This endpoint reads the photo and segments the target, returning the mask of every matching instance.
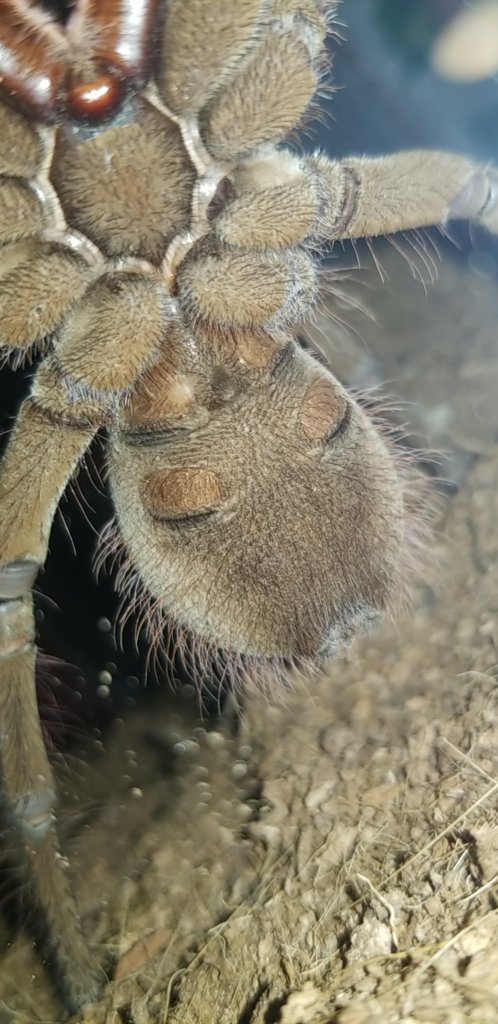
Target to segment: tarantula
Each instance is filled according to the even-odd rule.
[[[54,787],[43,741],[35,694],[35,636],[31,588],[46,557],[52,520],[61,494],[96,432],[107,427],[110,487],[127,562],[124,572],[130,587],[143,586],[160,612],[202,640],[205,650],[224,650],[242,664],[321,658],[384,611],[402,582],[409,531],[404,473],[375,425],[335,378],[296,343],[297,326],[315,302],[318,286],[316,252],[326,241],[371,236],[466,216],[498,233],[498,173],[454,154],[416,151],[380,158],[337,161],[293,153],[281,144],[309,110],[324,70],[324,43],[336,4],[314,0],[78,0],[64,27],[27,0],[0,0],[0,345],[17,360],[35,350],[43,355],[0,467],[0,717],[4,807],[38,912],[35,938],[68,1010],[96,997],[105,978],[80,930],[54,828]]]

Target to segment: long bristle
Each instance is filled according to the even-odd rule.
[[[351,395],[374,425],[389,450],[397,475],[402,497],[403,509],[403,537],[396,574],[388,606],[389,613],[395,618],[410,606],[415,588],[422,579],[429,583],[430,565],[434,573],[434,558],[433,541],[435,525],[441,513],[442,499],[436,480],[425,472],[424,465],[437,463],[441,458],[440,453],[414,445],[412,436],[400,420],[404,405],[399,399],[382,393],[381,387],[367,389],[350,389]]]
[[[121,599],[115,622],[115,641],[121,649],[125,643],[125,633],[129,623],[133,629],[133,642],[137,648],[142,636],[147,644],[146,671],[173,686],[177,683],[178,676],[187,677],[197,690],[201,707],[205,696],[216,694],[220,702],[223,694],[230,692],[238,701],[248,687],[255,688],[273,702],[283,700],[297,674],[309,676],[319,671],[319,666],[312,658],[267,658],[219,648],[172,618],[162,607],[160,601],[149,594],[127,553],[117,522],[113,518],[102,532],[94,561],[94,568],[99,573],[105,570],[113,575],[115,588]]]

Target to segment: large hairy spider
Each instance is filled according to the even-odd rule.
[[[81,933],[54,829],[54,787],[40,728],[34,685],[36,651],[31,588],[46,557],[52,520],[62,492],[98,429],[107,427],[109,474],[119,533],[107,545],[128,552],[120,574],[131,591],[146,588],[155,611],[194,636],[207,653],[222,650],[239,665],[318,660],[383,612],[402,583],[407,543],[407,494],[402,470],[375,425],[333,376],[295,342],[296,328],[316,299],[319,284],[315,251],[327,241],[378,235],[466,216],[498,233],[498,173],[449,153],[415,151],[382,158],[332,161],[318,154],[302,158],[281,145],[309,109],[323,72],[324,43],[335,4],[313,0],[78,0],[64,27],[27,0],[0,0],[0,345],[17,359],[35,349],[44,355],[0,466],[0,701],[3,798],[19,857],[26,868],[41,926],[34,937],[69,1010],[96,997],[105,978]]]

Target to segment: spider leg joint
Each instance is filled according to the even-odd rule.
[[[0,569],[0,602],[9,602],[21,598],[30,593],[40,566],[32,560],[17,560],[7,564]]]
[[[48,787],[37,792],[29,792],[20,797],[15,801],[9,801],[9,809],[13,824],[19,829],[24,841],[31,846],[35,846],[43,841],[54,824],[54,818],[55,792]],[[41,777],[40,783],[44,781]]]
[[[466,218],[477,221],[495,233],[498,229],[498,172],[496,168],[489,166],[476,169],[467,182],[464,188],[452,203],[448,213],[449,218]]]

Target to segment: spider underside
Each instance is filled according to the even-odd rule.
[[[33,934],[65,1005],[72,1011],[97,997],[106,978],[84,938],[58,850],[54,821],[54,786],[40,727],[35,691],[35,637],[31,588],[47,554],[51,524],[63,490],[98,430],[107,427],[110,482],[117,520],[110,548],[127,551],[120,579],[131,595],[146,592],[155,611],[196,639],[202,656],[223,649],[235,669],[297,660],[314,663],[382,615],[399,592],[409,556],[408,485],[399,462],[370,419],[327,369],[302,350],[294,338],[318,296],[317,250],[333,241],[373,236],[466,217],[498,233],[498,173],[458,155],[425,151],[332,161],[319,154],[299,156],[282,145],[310,108],[324,72],[324,47],[336,4],[313,0],[223,0],[212,0],[207,14],[201,0],[79,0],[64,29],[22,0],[0,0],[0,139],[0,347],[17,363],[36,349],[43,355],[0,467],[0,698],[3,798],[15,850],[27,873],[38,922]]]

